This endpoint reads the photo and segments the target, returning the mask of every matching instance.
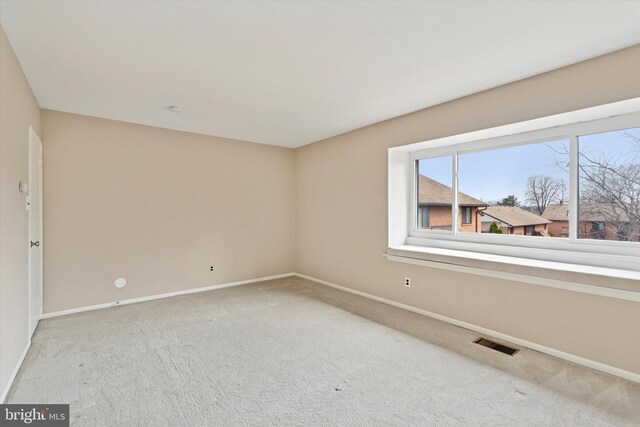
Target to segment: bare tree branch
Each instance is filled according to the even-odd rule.
[[[603,151],[588,152],[584,150],[580,151],[579,156],[580,186],[580,220],[589,220],[606,223],[607,227],[615,232],[620,240],[637,240],[640,233],[640,161],[640,132],[634,129],[620,132],[619,136],[628,142],[628,151],[605,155]]]
[[[566,186],[563,180],[554,178],[550,176],[538,175],[528,177],[526,194],[528,203],[534,207],[540,215],[541,215],[549,204],[556,203],[562,200],[566,191]]]

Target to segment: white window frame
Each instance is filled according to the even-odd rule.
[[[578,136],[611,131],[640,126],[640,97],[629,100],[533,120],[397,147],[389,149],[389,248],[425,247],[475,252],[545,261],[559,262],[634,271],[640,271],[640,243],[582,239],[578,239]],[[568,238],[549,238],[511,235],[506,236],[477,233],[458,232],[458,177],[457,160],[459,154],[538,143],[562,140],[569,141],[570,153],[569,184],[570,189],[569,206],[570,234]],[[452,156],[452,218],[456,226],[451,230],[426,230],[417,228],[417,160],[448,155]]]

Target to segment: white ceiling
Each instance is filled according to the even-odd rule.
[[[0,1],[0,19],[41,107],[43,108],[289,147],[295,147],[635,44],[640,43],[640,1],[514,1],[334,2],[316,1],[202,2],[190,1],[152,2],[140,1]],[[170,105],[184,106],[184,112],[177,115],[164,108]]]

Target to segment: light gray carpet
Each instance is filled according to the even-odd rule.
[[[9,396],[8,403],[71,403],[72,425],[160,425],[164,426],[245,425],[351,425],[374,426],[402,425],[573,426],[610,425],[640,425],[640,385],[525,349],[512,357],[473,344],[476,333],[297,278],[290,278],[66,316],[40,322],[31,348]]]

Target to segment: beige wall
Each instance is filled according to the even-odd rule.
[[[297,226],[297,272],[464,321],[536,343],[640,374],[640,341],[637,334],[640,321],[640,304],[626,301],[433,269],[388,261],[383,256],[387,246],[387,148],[510,123],[640,96],[640,45],[612,54],[364,128],[300,148],[296,150]],[[405,288],[402,283],[405,276],[413,277],[412,288]]]
[[[28,214],[25,208],[25,196],[17,190],[19,181],[28,182],[28,126],[32,126],[40,134],[40,109],[2,28],[0,28],[0,267],[0,393],[3,392],[15,367],[29,340],[28,331]]]
[[[289,149],[43,110],[45,242],[44,247],[44,313],[114,301],[292,272],[295,266],[294,239],[294,152]],[[126,288],[116,289],[113,281],[119,277],[127,278]]]

